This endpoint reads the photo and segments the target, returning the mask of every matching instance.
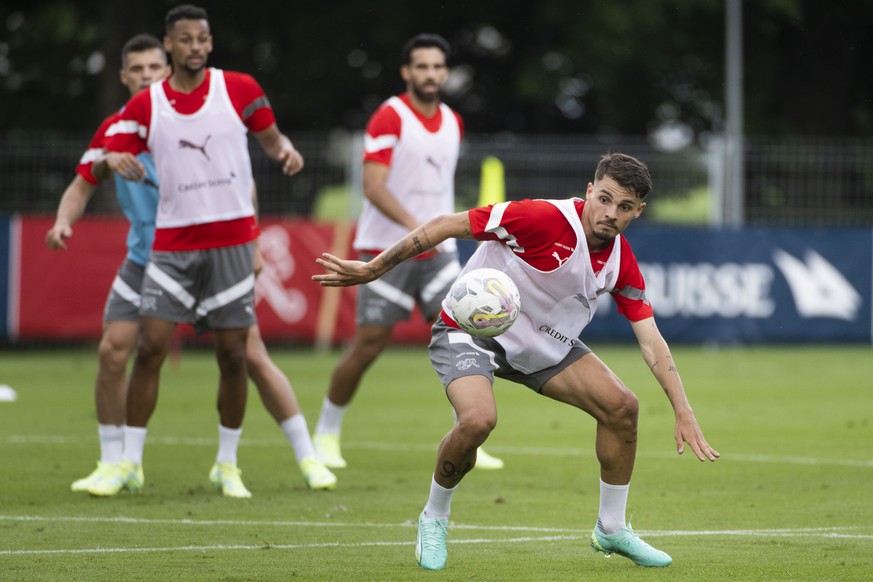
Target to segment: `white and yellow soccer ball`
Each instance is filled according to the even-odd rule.
[[[517,286],[509,276],[502,272],[491,268],[480,268],[469,271],[456,280],[450,291],[449,301],[452,317],[461,329],[471,335],[484,338],[494,337],[507,331],[515,322],[520,312],[521,300]]]

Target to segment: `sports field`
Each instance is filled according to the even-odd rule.
[[[206,477],[216,452],[215,367],[211,353],[189,349],[165,368],[159,405],[150,425],[144,460],[146,486],[142,494],[100,499],[69,492],[69,483],[91,471],[98,452],[92,385],[96,366],[95,351],[0,351],[0,382],[18,390],[18,402],[0,402],[0,580],[568,580],[873,580],[873,351],[870,347],[674,348],[674,354],[704,433],[723,458],[712,465],[674,452],[671,408],[634,347],[591,346],[641,398],[639,453],[628,509],[634,526],[649,542],[673,555],[674,565],[664,570],[643,569],[620,557],[606,559],[590,550],[588,540],[598,505],[598,469],[592,449],[595,422],[584,414],[535,395],[523,387],[497,382],[500,421],[486,448],[508,462],[503,471],[472,471],[454,499],[445,572],[423,572],[414,561],[415,520],[426,500],[436,445],[453,420],[424,348],[393,349],[373,367],[344,423],[344,451],[350,467],[339,471],[340,487],[334,492],[307,491],[286,440],[252,391],[239,458],[245,481],[255,496],[249,500],[225,499],[209,488]],[[291,378],[312,429],[331,368],[340,355],[278,350],[273,356]]]

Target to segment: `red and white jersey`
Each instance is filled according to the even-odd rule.
[[[563,200],[527,200],[502,203],[469,211],[473,236],[483,242],[466,264],[463,272],[482,267],[495,268],[508,274],[519,288],[522,308],[518,320],[507,332],[495,338],[503,347],[511,364],[522,372],[532,373],[556,364],[564,358],[595,314],[599,300],[606,293],[612,294],[621,313],[633,322],[652,316],[652,310],[645,298],[643,278],[629,244],[619,234],[606,250],[594,253],[589,251],[580,218],[585,202],[578,199]],[[447,298],[443,303],[443,317],[450,326],[457,327],[451,319]]]
[[[365,138],[365,160],[390,165],[386,186],[403,208],[423,223],[437,216],[454,213],[454,179],[462,132],[461,120],[447,105],[440,103],[437,113],[431,118],[425,118],[411,107],[408,95],[388,99],[370,119]],[[358,222],[354,246],[356,250],[383,250],[408,233],[406,228],[389,219],[365,198],[362,213]],[[452,251],[456,249],[454,238],[440,245],[441,251]]]
[[[100,182],[93,175],[93,163],[103,156],[104,150],[105,137],[108,130],[120,117],[120,111],[114,113],[105,119],[98,128],[91,140],[87,149],[82,155],[76,168],[76,172],[84,179],[90,183],[95,185]]]
[[[203,83],[189,94],[173,90],[168,80],[155,84],[134,96],[125,108],[120,118],[107,132],[106,148],[111,151],[124,151],[137,154],[146,149],[151,150],[156,164],[161,194],[153,249],[160,251],[187,251],[238,245],[253,241],[258,235],[252,198],[253,183],[246,131],[261,131],[276,122],[263,91],[253,77],[209,68]]]

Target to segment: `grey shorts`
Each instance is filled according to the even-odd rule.
[[[365,324],[391,326],[401,321],[408,320],[416,304],[426,320],[432,320],[440,311],[442,302],[461,270],[456,253],[439,253],[430,258],[405,261],[378,279],[357,289],[356,320],[358,325]],[[376,256],[362,252],[359,260],[368,261]]]
[[[523,373],[511,366],[502,347],[495,339],[473,337],[463,331],[447,326],[440,317],[433,326],[429,350],[432,366],[445,387],[458,378],[473,375],[486,376],[493,385],[495,376],[524,385],[539,393],[546,382],[573,363],[593,351],[581,343],[573,346],[565,358],[557,364],[531,374]]]
[[[114,279],[105,304],[103,319],[104,323],[108,323],[116,321],[128,321],[137,322],[139,318],[139,312],[141,301],[140,292],[144,277],[145,267],[126,258],[119,269]]]
[[[191,323],[199,333],[208,330],[237,329],[246,328],[255,324],[254,304],[253,243],[243,245],[196,251],[174,252],[152,252],[146,269],[142,290],[142,302],[139,315],[179,323]]]

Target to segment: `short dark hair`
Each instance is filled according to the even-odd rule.
[[[128,40],[123,47],[121,53],[121,58],[122,68],[126,67],[127,63],[127,58],[130,53],[136,53],[154,49],[158,49],[163,53],[164,49],[160,40],[153,35],[144,33],[136,35]]]
[[[200,7],[189,4],[184,4],[175,7],[168,12],[165,18],[166,33],[170,34],[175,23],[180,20],[204,20],[208,21],[208,16],[206,10]]]
[[[426,33],[422,33],[415,36],[404,45],[401,52],[401,63],[408,66],[411,62],[411,54],[415,49],[424,48],[436,48],[442,51],[448,62],[451,50],[450,45],[446,39],[437,34]]]
[[[598,164],[595,174],[596,181],[610,176],[620,186],[632,192],[642,200],[652,189],[652,179],[647,165],[634,157],[626,154],[610,152],[602,156]]]

